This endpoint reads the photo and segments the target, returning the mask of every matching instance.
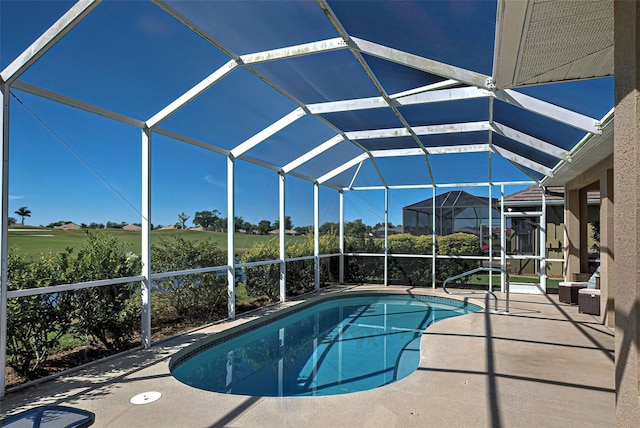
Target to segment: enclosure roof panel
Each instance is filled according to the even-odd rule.
[[[425,186],[455,178],[462,182],[489,180],[490,157],[504,159],[508,172],[495,172],[495,176],[563,181],[554,174],[578,174],[571,162],[578,147],[597,146],[603,120],[613,108],[612,59],[612,1],[573,2],[532,0],[527,2],[496,1],[398,2],[370,0],[351,2],[320,0],[316,2],[281,1],[197,2],[158,0],[151,2],[80,2],[60,17],[61,10],[50,7],[51,18],[38,21],[55,23],[12,61],[2,62],[1,78],[19,90],[79,108],[234,157],[239,157],[284,173],[307,172],[311,181],[343,188],[368,181],[377,185],[415,184],[418,176]],[[20,30],[2,14],[3,40]],[[11,12],[28,19],[27,7],[10,6]]]

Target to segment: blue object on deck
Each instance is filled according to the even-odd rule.
[[[95,420],[95,414],[92,412],[75,408],[63,406],[48,405],[33,408],[8,417],[0,421],[0,427],[23,428],[79,428],[91,426]]]

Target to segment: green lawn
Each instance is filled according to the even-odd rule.
[[[23,254],[29,256],[37,256],[41,253],[56,253],[64,251],[68,247],[77,250],[81,248],[87,240],[87,236],[84,230],[71,230],[67,231],[54,229],[17,227],[9,229],[8,239],[10,246],[15,246]],[[152,231],[152,244],[164,236],[181,235],[189,240],[198,240],[211,239],[218,243],[221,249],[227,250],[227,237],[226,233],[203,231],[175,230],[163,230],[161,231]],[[109,229],[108,231],[117,235],[127,246],[129,250],[137,254],[141,254],[141,232],[129,231],[118,229]],[[241,252],[260,242],[279,238],[276,236],[240,234],[236,232],[235,239],[236,252]],[[292,236],[286,238],[291,241],[307,239],[303,236]],[[96,230],[95,232],[104,232],[104,230]]]

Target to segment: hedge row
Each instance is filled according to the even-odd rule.
[[[139,330],[140,320],[140,287],[138,283],[128,283],[57,293],[8,299],[8,365],[29,378],[36,377],[43,364],[52,353],[60,349],[62,339],[71,336],[115,352],[126,348]],[[27,260],[13,249],[9,250],[9,290],[15,290],[139,275],[141,265],[139,257],[127,251],[116,235],[103,232],[90,232],[87,244],[76,254],[70,249],[60,254],[44,254],[34,260]],[[207,272],[156,279],[153,283],[155,293],[152,302],[154,322],[174,322],[187,319],[204,324],[227,316],[227,278],[223,272]],[[212,240],[188,241],[178,235],[162,239],[152,246],[153,272],[164,272],[226,265],[226,255]],[[266,303],[278,301],[279,297],[280,264],[242,268],[237,277],[244,283],[248,296]],[[431,284],[432,259],[389,257],[389,281],[417,285]],[[345,280],[352,283],[377,282],[382,280],[384,269],[381,257],[346,257]],[[314,260],[287,262],[287,296],[293,296],[314,290],[315,281]],[[441,255],[481,255],[478,238],[473,235],[459,233],[436,238],[436,252]],[[432,237],[401,234],[389,236],[389,253],[431,255]],[[238,261],[243,263],[279,259],[279,242],[275,239],[254,246],[243,254]],[[436,281],[440,283],[446,278],[477,266],[477,262],[464,260],[438,260]],[[348,238],[345,243],[346,252],[383,254],[383,240],[370,238]],[[287,245],[286,252],[288,259],[314,255],[314,239],[311,235],[307,239]],[[337,283],[338,263],[323,258],[320,271],[321,286]],[[320,238],[321,254],[339,253],[339,243],[336,235],[328,234]]]
[[[432,260],[428,258],[407,258],[390,256],[388,269],[389,281],[393,283],[399,283],[413,285],[430,285],[432,280]],[[353,283],[382,282],[384,275],[384,264],[380,257],[355,257],[348,257],[345,272],[345,280]],[[456,233],[445,236],[436,236],[436,254],[452,256],[477,256],[482,254],[478,237],[472,234]],[[432,235],[415,236],[407,234],[398,234],[389,236],[389,254],[422,255],[432,255],[433,239]],[[478,262],[474,260],[450,259],[438,259],[436,270],[436,281],[439,285],[447,278],[472,269],[478,266]],[[384,254],[384,242],[378,239],[370,238],[355,238],[345,241],[345,248],[348,253],[367,253]]]

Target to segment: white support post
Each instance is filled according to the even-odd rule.
[[[315,291],[319,291],[320,287],[320,259],[319,224],[319,185],[316,181],[314,184],[314,269],[315,287]]]
[[[388,287],[388,255],[389,251],[388,238],[388,222],[389,200],[389,189],[385,187],[384,195],[385,195],[384,218],[384,223],[385,221],[384,228],[384,285]]]
[[[492,186],[490,185],[488,190],[489,208],[489,218],[488,233],[489,241],[488,245],[489,259],[489,267],[492,268],[493,266],[493,248],[492,225],[493,220],[492,215]],[[489,291],[492,291],[493,287],[493,281],[492,283],[493,275],[491,271],[489,273]]]
[[[501,237],[500,235],[501,243],[501,268],[506,271],[507,270],[506,261],[506,235],[505,231],[506,227],[506,222],[504,206],[504,185],[501,185]],[[501,272],[501,292],[504,293],[505,291],[506,280],[506,276],[504,272]]]
[[[235,188],[234,184],[235,174],[235,161],[233,157],[229,155],[227,162],[227,244],[228,286],[228,319],[235,319],[235,281],[236,277],[235,266]]]
[[[2,158],[0,162],[1,208],[0,220],[4,226],[8,223],[8,213],[9,191],[8,175],[9,163],[9,123],[10,89],[9,85],[0,83],[0,94],[2,97],[2,111],[0,117],[0,143],[2,147],[0,151]],[[0,266],[0,398],[4,397],[5,393],[5,384],[7,328],[8,256],[8,232],[7,227],[1,227],[0,250],[1,263]]]
[[[492,183],[492,155],[490,151],[488,154],[488,179],[489,183],[488,190],[488,214],[489,218],[488,233],[489,241],[488,245],[489,257],[489,267],[493,269],[493,237],[492,233],[493,229],[493,217],[492,212],[493,212]],[[489,271],[488,291],[493,291],[493,272]],[[483,227],[481,225],[480,229]]]
[[[340,248],[339,267],[339,283],[342,284],[344,283],[344,269],[345,265],[344,254],[345,250],[344,229],[344,191],[340,189],[339,194],[339,244]]]
[[[546,189],[542,186],[542,212],[539,219],[540,225],[540,231],[539,235],[540,243],[540,257],[539,268],[540,286],[544,294],[546,294],[546,280],[547,276],[546,271],[546,227],[547,229],[546,220],[546,194],[545,196]]]
[[[435,289],[436,287],[436,189],[435,185],[432,189],[432,288]]]
[[[151,347],[151,157],[152,133],[149,128],[144,128],[142,132],[141,146],[142,150],[142,184],[141,188],[142,198],[141,204],[142,212],[141,224],[142,226],[141,239],[142,251],[141,249],[142,267],[141,275],[143,276],[141,287],[142,289],[141,326],[141,339],[142,345],[146,348]]]
[[[285,303],[286,299],[286,234],[285,225],[286,227],[285,218],[285,180],[286,176],[282,171],[279,175],[279,222],[280,226],[279,235],[279,246],[280,268],[280,301]]]

